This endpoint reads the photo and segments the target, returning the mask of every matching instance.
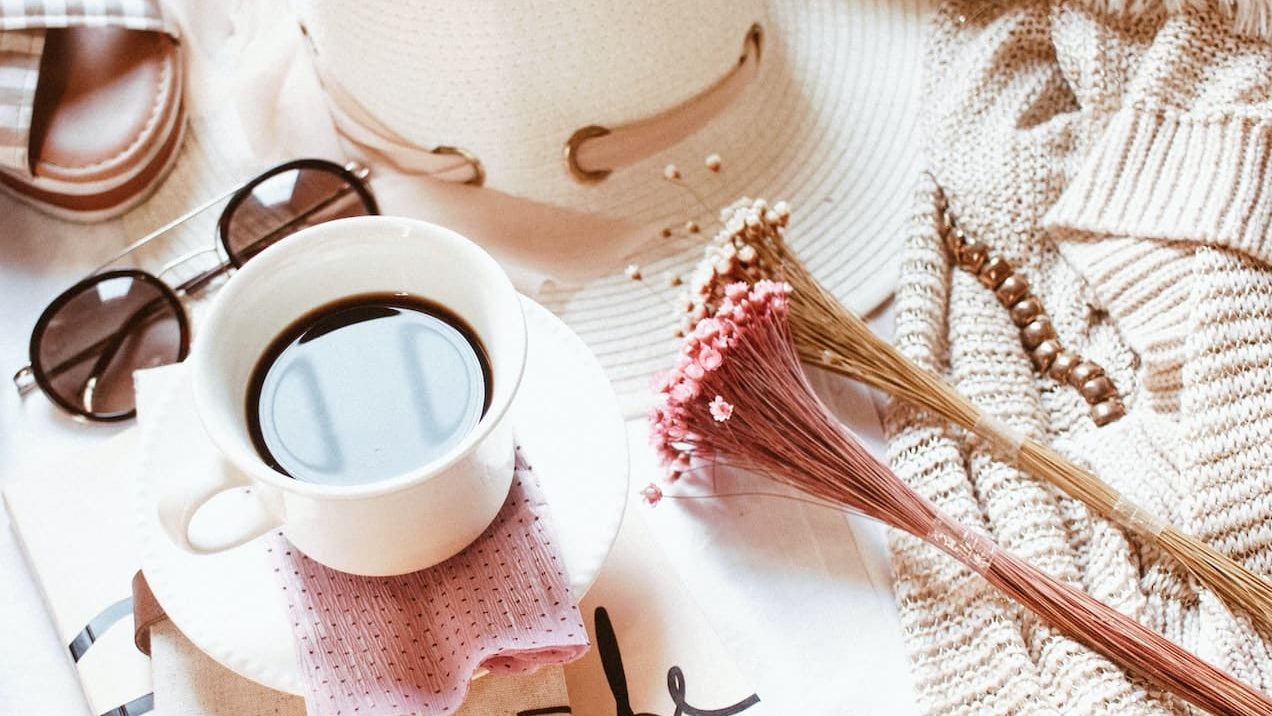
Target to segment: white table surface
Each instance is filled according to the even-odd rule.
[[[758,499],[732,511],[731,519],[706,521],[670,501],[645,516],[687,586],[768,707],[766,714],[807,713],[901,714],[914,712],[908,670],[891,594],[888,561],[882,530],[866,521],[788,501]],[[126,229],[118,223],[88,228],[52,221],[0,196],[0,368],[11,372],[25,363],[30,329],[47,302],[126,241]],[[0,714],[52,714],[72,716],[88,712],[64,646],[58,643],[5,514],[0,533]],[[21,401],[10,387],[0,384],[0,486],[41,462],[107,438],[120,428],[82,424],[64,417],[38,392]],[[844,417],[877,451],[882,445],[870,395],[849,383],[829,378],[822,390],[846,411]],[[658,474],[646,442],[643,421],[629,423],[634,489]],[[604,706],[577,704],[576,713],[606,713]]]
[[[723,511],[728,518],[707,520],[671,500],[642,515],[694,597],[771,714],[906,714],[916,712],[904,648],[893,602],[886,546],[881,528],[870,522],[788,500],[739,498]],[[258,97],[249,94],[237,104],[229,99],[243,94],[243,86],[217,74],[219,51],[233,26],[218,3],[175,3],[189,16],[186,43],[193,59],[189,96],[193,129],[174,174],[151,201],[119,221],[88,227],[51,220],[0,194],[0,372],[6,376],[26,363],[30,329],[49,301],[127,243],[276,158],[341,155],[323,111],[301,101],[317,89],[299,76],[278,105],[285,117],[252,115]],[[59,644],[5,515],[0,509],[0,715],[77,716],[88,712],[64,645]],[[9,386],[0,382],[0,487],[49,460],[108,438],[121,428],[79,423],[64,416],[37,392],[21,400]],[[483,211],[480,206],[460,206],[444,191],[393,190],[381,172],[373,183],[384,211],[442,222]],[[883,446],[871,395],[848,382],[831,379],[820,386],[848,424],[878,453]],[[633,490],[658,477],[642,420],[629,422]],[[198,223],[161,240],[168,254],[210,246],[212,212]],[[507,266],[521,289],[533,295],[534,271],[522,266]],[[280,20],[266,17],[239,24],[270,37]],[[612,715],[613,704],[573,704],[576,715]],[[875,328],[890,331],[886,315]],[[251,61],[277,61],[271,54]]]

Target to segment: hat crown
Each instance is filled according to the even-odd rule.
[[[615,0],[508,2],[489,0],[460,3],[444,0],[403,3],[392,0],[303,0],[299,9],[328,82],[332,81],[379,122],[410,143],[425,148],[441,145],[461,146],[478,154],[484,162],[524,168],[542,163],[545,142],[556,155],[567,138],[579,127],[594,124],[614,126],[655,115],[700,94],[737,64],[749,27],[762,18],[763,4],[757,0],[660,0],[635,2]]]

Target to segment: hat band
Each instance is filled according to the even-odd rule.
[[[608,177],[615,168],[631,164],[671,147],[697,131],[732,103],[758,72],[763,46],[763,28],[757,23],[751,26],[745,37],[742,52],[735,67],[706,89],[682,103],[653,116],[613,128],[590,124],[574,132],[564,145],[563,155],[567,169],[574,178],[583,183],[596,183]]]
[[[328,98],[328,103],[337,132],[372,155],[380,163],[391,166],[403,173],[428,175],[442,180],[478,186],[483,185],[486,177],[484,165],[476,155],[462,147],[441,145],[430,148],[420,148],[385,125],[355,99],[344,87],[322,71],[321,63],[316,63],[320,79]]]
[[[579,183],[590,184],[602,181],[615,169],[633,163],[664,150],[696,132],[731,104],[757,74],[763,47],[763,28],[756,22],[748,30],[736,65],[723,76],[701,92],[678,105],[652,116],[616,127],[589,125],[576,130],[565,143],[563,150],[565,168]],[[325,90],[337,132],[381,161],[404,173],[429,175],[439,179],[480,186],[486,179],[485,167],[475,154],[461,147],[441,145],[430,148],[422,148],[406,139],[379,120],[339,83],[323,70],[321,62],[317,62],[318,74]],[[319,55],[311,45],[315,59]]]

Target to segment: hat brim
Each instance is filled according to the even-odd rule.
[[[629,260],[641,266],[642,282],[632,281],[618,264],[610,276],[570,285],[546,284],[537,297],[579,333],[601,360],[628,414],[639,412],[650,402],[649,379],[657,371],[670,366],[676,346],[678,288],[670,285],[668,275],[688,275],[718,223],[717,211],[741,196],[788,201],[794,210],[788,240],[817,277],[852,310],[865,314],[879,307],[891,293],[898,273],[897,258],[911,211],[911,197],[920,173],[918,115],[923,36],[931,5],[923,0],[840,2],[833,0],[772,0],[768,3],[761,71],[738,99],[704,128],[668,150],[614,172],[597,194],[599,212],[649,227],[649,241]],[[662,226],[680,227],[692,220],[703,228],[698,236],[659,237]],[[663,179],[663,167],[675,162],[692,192]],[[706,170],[702,160],[712,153],[721,155],[724,167],[718,174]]]

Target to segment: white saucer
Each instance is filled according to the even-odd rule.
[[[150,415],[144,416],[149,432],[143,431],[138,510],[143,569],[153,592],[175,625],[199,648],[235,673],[279,691],[303,693],[286,606],[261,539],[219,554],[201,556],[187,553],[173,545],[161,530],[155,508],[158,480],[179,478],[190,471],[218,464],[220,458],[207,440],[164,440],[165,433],[180,434],[193,427],[203,434],[190,400],[174,399],[189,394],[189,370],[175,374]],[[554,525],[576,597],[580,598],[594,581],[618,533],[628,491],[628,452],[624,426],[615,394],[595,357],[578,337],[555,316],[535,302],[523,297],[530,344],[524,377],[511,411],[517,438],[540,479],[552,511]],[[218,496],[198,518],[233,520],[235,500],[250,499],[231,493]]]

